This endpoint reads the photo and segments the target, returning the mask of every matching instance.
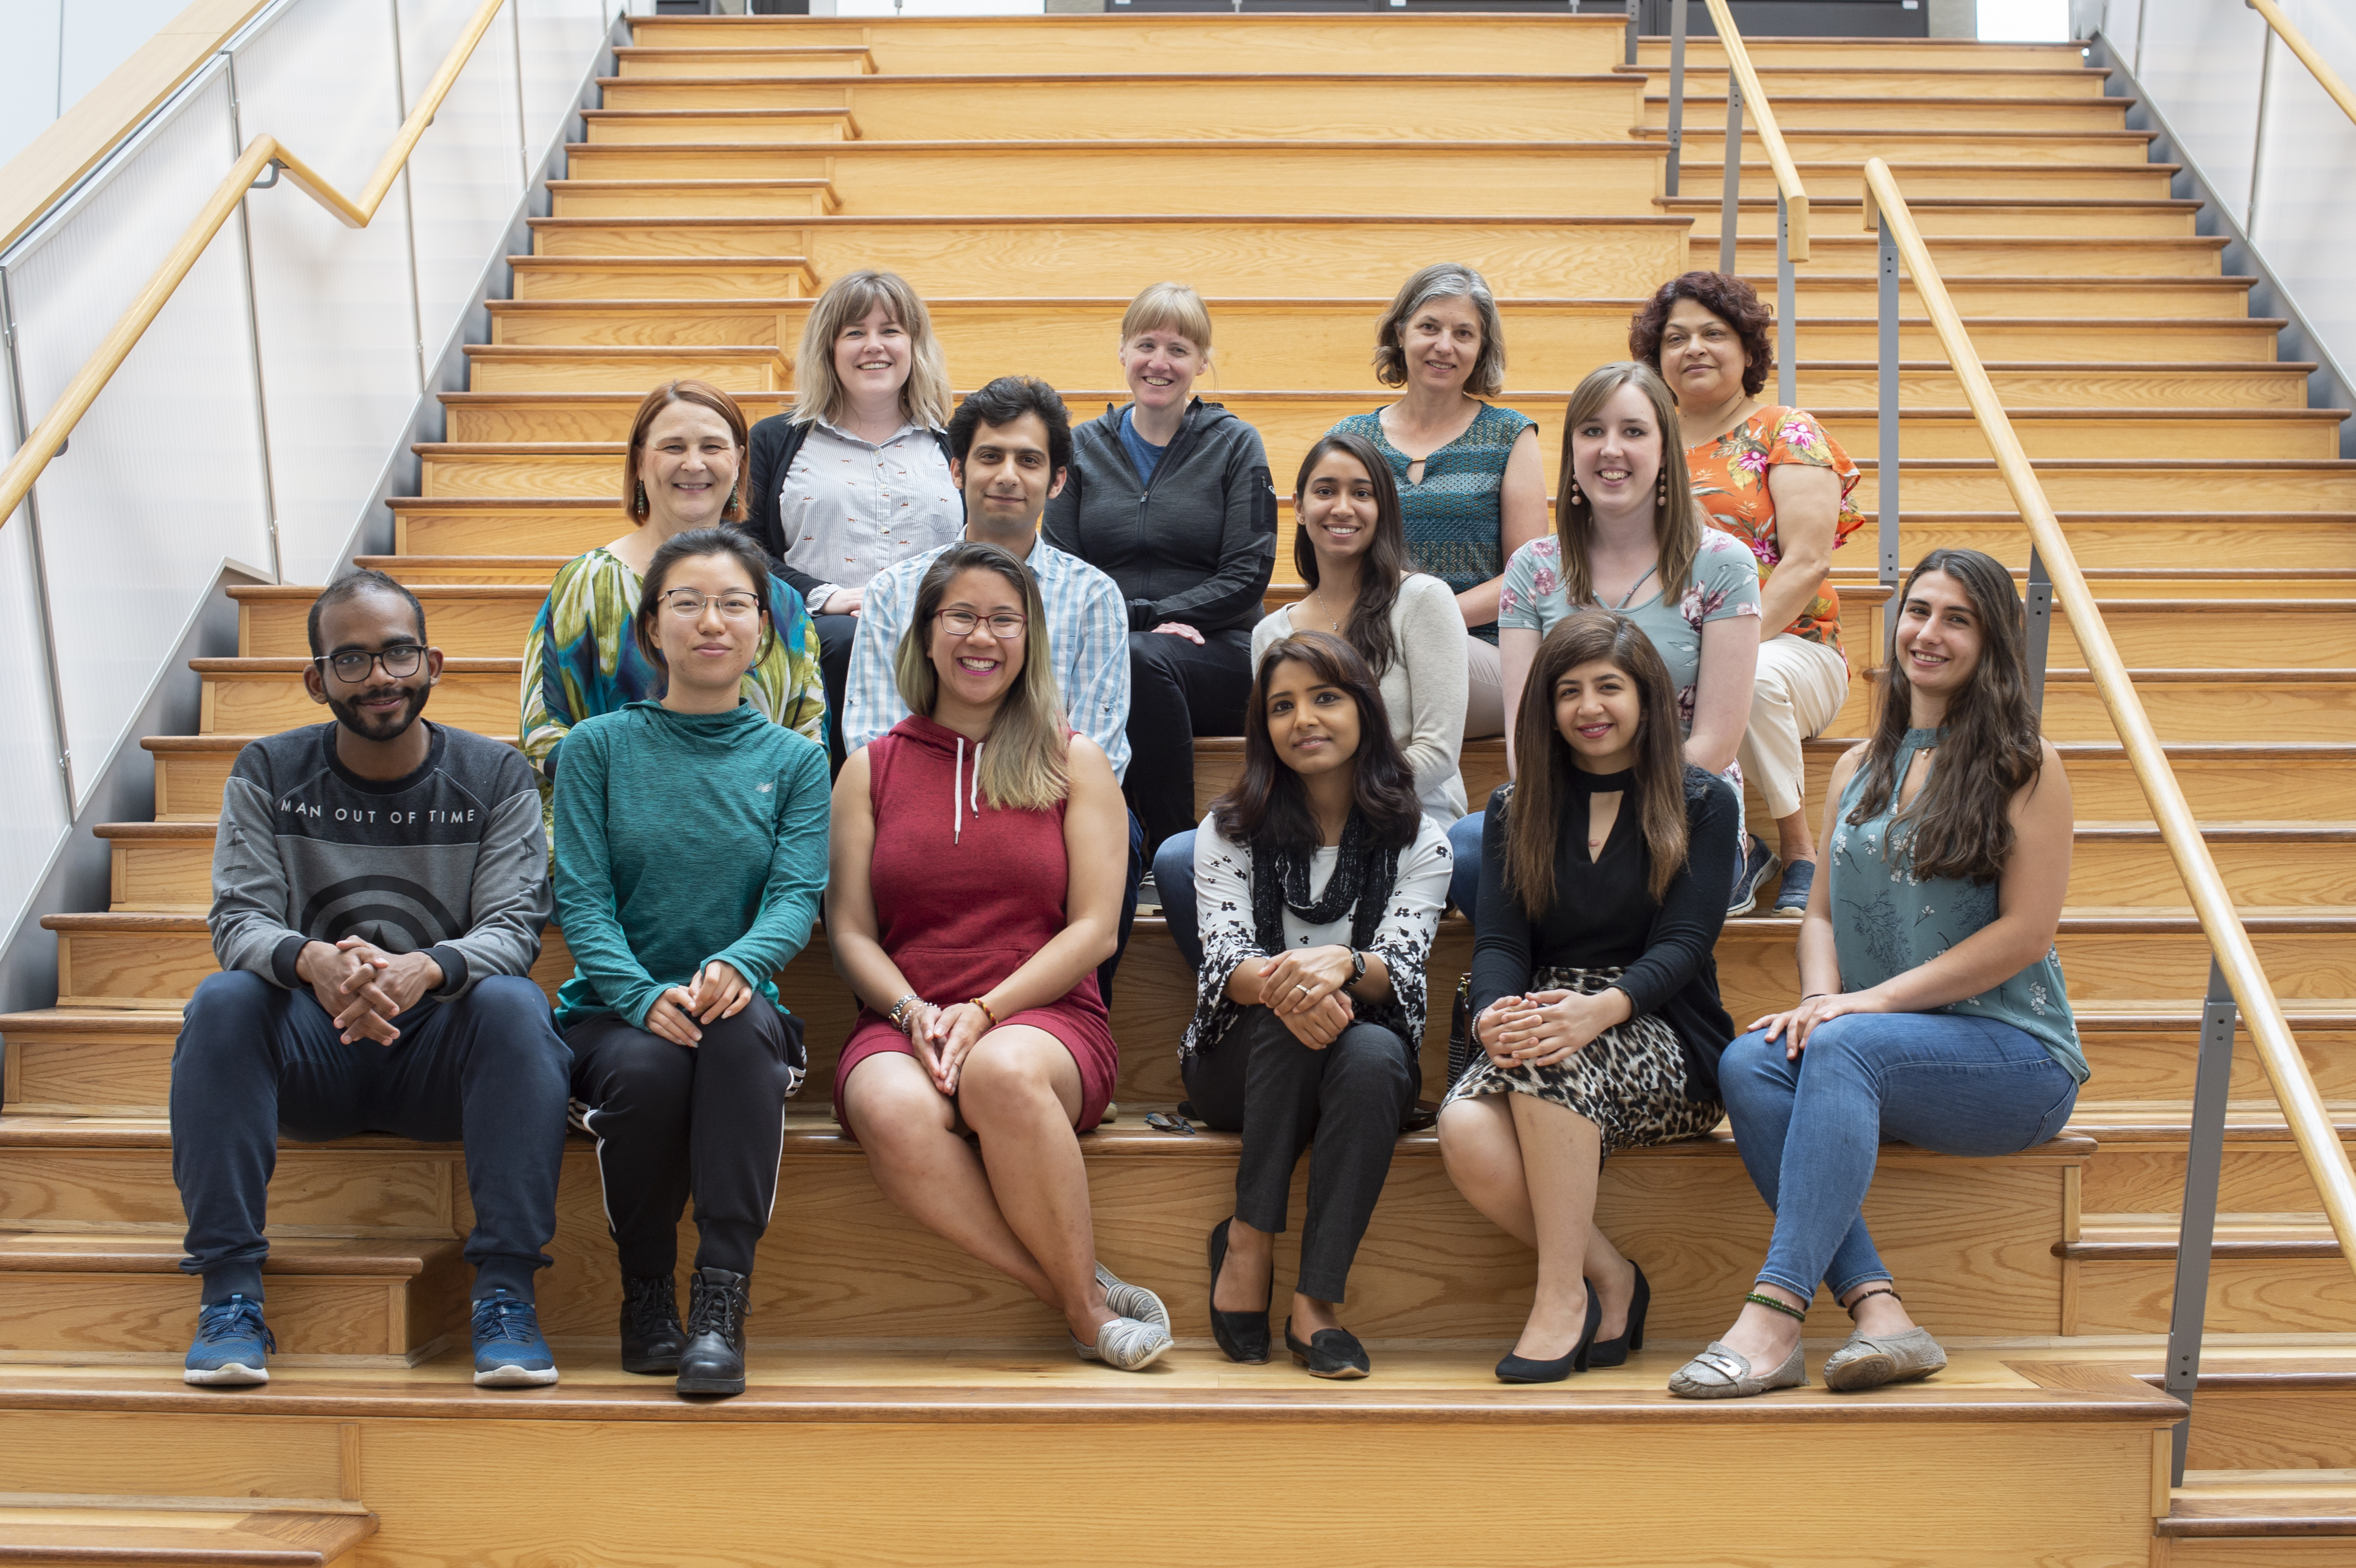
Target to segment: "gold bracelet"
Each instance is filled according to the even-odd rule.
[[[989,1022],[989,1027],[993,1029],[999,1027],[1000,1021],[996,1014],[981,997],[969,998],[969,1005],[980,1008],[984,1013]]]

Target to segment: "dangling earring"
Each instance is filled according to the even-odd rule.
[[[634,507],[634,516],[642,519],[648,514],[649,507],[646,489],[642,480],[636,485]]]
[[[1665,464],[1660,474],[1656,494],[1656,507],[1661,509],[1665,509],[1667,505],[1668,490]]]
[[[727,504],[723,508],[723,518],[733,519],[740,516],[741,504],[738,487],[733,486]]]
[[[1583,500],[1575,482],[1569,487],[1569,503],[1575,507],[1583,504]]]

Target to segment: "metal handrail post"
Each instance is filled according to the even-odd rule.
[[[2041,716],[2051,626],[2052,582],[2040,552],[2032,546],[2026,588],[2024,607],[2029,693],[2033,710]]]
[[[1777,197],[1776,356],[1778,400],[1784,407],[1796,407],[1796,287],[1794,269],[1790,250],[1788,201],[1779,187]]]
[[[1640,0],[1626,0],[1626,14],[1624,63],[1633,67],[1638,60],[1639,16]]]
[[[1739,76],[1730,69],[1728,80],[1728,114],[1726,134],[1719,272],[1730,275],[1736,274],[1740,203],[1741,136],[1743,107]]]
[[[1668,155],[1665,174],[1665,196],[1674,198],[1679,195],[1686,49],[1687,31],[1687,0],[1672,0],[1669,99],[1667,115]]]
[[[2172,1484],[2182,1484],[2189,1442],[2190,1411],[2198,1379],[2222,1168],[2222,1147],[2238,1008],[2220,964],[2212,957],[2202,1016],[2164,1385],[2167,1392],[2184,1403],[2188,1413],[2172,1430]]]
[[[1877,473],[1877,524],[1879,579],[1885,584],[1896,584],[1900,578],[1900,379],[1901,374],[1900,256],[1887,212],[1879,215],[1878,310],[1879,314],[1879,401]]]

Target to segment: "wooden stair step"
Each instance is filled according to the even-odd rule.
[[[1967,315],[2064,315],[2071,297],[2083,300],[2096,290],[2125,313],[2139,315],[2239,318],[2247,316],[2247,294],[2256,279],[2244,276],[2112,276],[2055,273],[1974,274],[1947,279],[1947,290],[1958,311]],[[1798,278],[1799,310],[1810,315],[1853,315],[1875,310],[1879,281],[1871,272],[1807,272]],[[1908,315],[1924,314],[1912,279],[1901,280],[1901,310]],[[1766,297],[1773,297],[1774,273],[1771,271],[1740,274]]]
[[[2344,1328],[2356,1304],[2356,1286],[2335,1238],[2320,1214],[2221,1212],[2217,1217],[2205,1326],[2213,1332],[2276,1333],[2331,1332]],[[2076,1240],[2055,1243],[2054,1253],[2072,1267],[2075,1334],[2165,1333],[2169,1324],[2178,1249],[2179,1220],[2173,1213],[2084,1213]]]
[[[855,215],[1134,211],[1140,189],[1151,189],[1156,212],[1212,214],[1260,211],[1349,215],[1367,209],[1349,188],[1382,179],[1451,190],[1451,208],[1470,212],[1597,217],[1649,212],[1659,176],[1658,151],[1631,140],[1406,141],[1339,135],[1139,139],[1132,125],[1109,135],[1047,139],[809,141],[798,123],[749,111],[721,114],[588,115],[586,142],[568,144],[568,172],[575,180],[638,182],[658,187],[641,211],[670,214],[785,211],[749,191],[725,192],[717,183],[821,180],[841,208]],[[577,215],[560,198],[556,216]],[[618,210],[606,197],[596,210]]]
[[[2231,741],[2244,738],[2257,726],[2271,737],[2323,741],[2356,741],[2356,671],[2309,667],[2220,670],[2130,667],[2128,675],[2154,728],[2165,741]],[[2043,731],[2053,740],[2107,741],[2116,734],[2089,670],[2053,667],[2046,674]],[[1879,683],[1868,677],[1852,681],[1847,699],[1828,729],[1846,733],[1869,733]]]
[[[2083,234],[2147,237],[2193,235],[2201,204],[2194,198],[2069,198],[1943,195],[1908,201],[1924,236],[2002,233]],[[1862,232],[1862,203],[1858,197],[1823,198],[1811,192],[1811,235]],[[1717,239],[1723,195],[1715,191],[1655,198],[1661,211],[1693,217]],[[1775,235],[1776,200],[1744,197],[1738,199],[1737,233],[1772,240]]]
[[[921,293],[1011,293],[1051,275],[1064,290],[1116,294],[1130,287],[1141,253],[1186,253],[1196,286],[1208,293],[1278,294],[1292,291],[1303,276],[1322,276],[1334,289],[1367,293],[1397,287],[1400,255],[1449,254],[1480,269],[1498,293],[1622,297],[1644,293],[1686,261],[1686,219],[1657,217],[1164,216],[1097,215],[1023,217],[977,214],[955,219],[840,217],[805,219],[794,226],[753,219],[755,229],[796,233],[800,248],[772,254],[800,259],[823,280],[865,266],[898,272]],[[727,220],[619,226],[605,219],[533,219],[536,254],[514,260],[518,297],[548,297],[541,285],[568,287],[568,297],[656,297],[675,287],[766,298],[794,292],[772,286],[785,264],[755,255],[711,255]],[[2120,284],[2147,293],[2165,284],[2168,298],[2201,288],[2239,306],[2247,285],[2203,278]],[[1960,308],[1980,308],[1965,303],[1976,279],[1956,286]],[[638,287],[615,286],[626,275]]]
[[[183,1351],[194,1330],[198,1307],[196,1282],[179,1271],[180,1238],[145,1232],[0,1231],[0,1351],[112,1354]],[[275,1242],[263,1265],[270,1321],[283,1353],[403,1358],[434,1349],[463,1324],[470,1274],[456,1239],[378,1240],[291,1236]]]
[[[701,300],[751,297],[816,297],[822,290],[819,276],[807,259],[795,256],[738,259],[697,268],[663,257],[621,257],[585,261],[576,258],[553,259],[518,256],[509,258],[515,299],[597,299],[610,296]]]
[[[359,1545],[376,1532],[379,1520],[360,1503],[334,1500],[112,1496],[0,1492],[0,1563],[41,1568],[94,1563],[198,1568],[345,1568],[355,1563]]]
[[[2024,230],[2019,232],[1925,237],[1943,279],[2046,272],[2072,276],[2100,276],[2138,279],[2169,276],[2215,278],[2227,240],[2214,236],[2134,237],[2113,235],[2051,235]],[[1878,237],[1830,226],[1818,230],[1812,222],[1810,258],[1794,265],[1799,277],[1871,271],[1878,263]],[[1738,229],[1737,270],[1742,273],[1772,275],[1777,263],[1774,236],[1743,237]],[[1697,254],[1714,260],[1720,254],[1720,228],[1715,220],[1698,221],[1690,240]]]
[[[1780,130],[1822,129],[1860,125],[1902,131],[1973,131],[1993,129],[2019,132],[2066,133],[2089,130],[2114,132],[2126,128],[2126,115],[2138,100],[2091,95],[2079,91],[2035,95],[2024,92],[1996,97],[1954,91],[1906,94],[1778,92],[1775,83],[1763,80]],[[1722,144],[1728,97],[1722,74],[1697,92],[1692,80],[1686,84],[1683,126],[1688,138],[1698,129],[1714,133],[1716,144]],[[1670,103],[1666,90],[1654,91],[1648,81],[1642,124],[1645,130],[1666,131]],[[1745,104],[1746,123],[1756,116]]]
[[[2159,1100],[2086,1099],[2104,1086],[2091,1080],[2072,1116],[2072,1130],[2096,1139],[2102,1152],[2083,1174],[2081,1200],[2088,1212],[2172,1216],[2180,1211],[2192,1110],[2190,1094]],[[2231,1104],[2226,1125],[2220,1209],[2243,1214],[2291,1212],[2311,1208],[2319,1200],[2279,1105],[2268,1087],[2260,1087],[2251,1098]],[[2345,1101],[2328,1104],[2327,1109],[2344,1143],[2356,1137],[2356,1111]],[[2320,1043],[2301,1033],[2303,1046],[2311,1053]],[[2245,1029],[2237,1034],[2237,1048],[2245,1045]]]
[[[309,660],[300,656],[269,658],[202,658],[188,661],[201,678],[200,723],[205,733],[262,736],[309,723],[325,722],[326,707],[310,700],[301,679]],[[516,658],[453,658],[444,661],[443,678],[434,691],[431,710],[435,720],[494,736],[510,737],[518,729],[521,659]]]
[[[2008,71],[2066,70],[2083,76],[2100,75],[2084,68],[2079,44],[2017,42],[1988,43],[1955,38],[1899,40],[1869,37],[1744,37],[1746,52],[1757,69],[1822,69],[1833,65],[1862,69],[1920,69],[1934,62],[1939,66]],[[1715,37],[1688,37],[1687,69],[1724,68],[1725,52]],[[1635,69],[1666,70],[1672,44],[1665,36],[1641,37]]]
[[[617,70],[625,77],[638,79],[719,74],[798,76],[873,75],[878,68],[873,52],[864,45],[774,44],[764,47],[699,48],[625,46],[614,50]]]
[[[2356,1536],[2356,1469],[2250,1471],[2187,1469],[2182,1485],[2172,1489],[2170,1511],[2154,1523],[2157,1535],[2171,1543],[2168,1562],[2197,1568],[2205,1563],[2257,1561],[2256,1557],[2214,1555],[2207,1549],[2225,1544],[2282,1546],[2297,1555],[2267,1552],[2263,1560],[2292,1565],[2329,1561],[2323,1549],[2336,1553],[2348,1548],[2329,1543]]]
[[[1023,1290],[900,1216],[874,1186],[859,1147],[834,1126],[821,1101],[788,1109],[778,1203],[755,1270],[751,1333],[849,1338],[1027,1335],[1053,1328],[1052,1315]],[[2067,1136],[2005,1160],[1960,1161],[1894,1146],[1883,1153],[1867,1213],[1886,1256],[1913,1282],[1908,1297],[1962,1334],[2052,1333],[2059,1317],[2065,1191],[2094,1146]],[[1353,1325],[1379,1339],[1509,1334],[1526,1313],[1532,1255],[1478,1218],[1448,1181],[1432,1132],[1403,1135],[1353,1277]],[[1631,1152],[1611,1162],[1599,1198],[1598,1222],[1645,1264],[1657,1293],[1652,1323],[1664,1337],[1703,1337],[1745,1287],[1772,1226],[1724,1132],[1705,1138]],[[1133,1112],[1084,1137],[1098,1242],[1110,1268],[1162,1294],[1185,1337],[1206,1332],[1207,1286],[1194,1258],[1203,1235],[1231,1206],[1237,1137],[1204,1131],[1185,1139],[1152,1131]],[[56,1175],[11,1182],[55,1198],[60,1221],[113,1212],[153,1228],[108,1239],[88,1231],[34,1232],[14,1245],[29,1253],[177,1260],[180,1236],[162,1119],[96,1122],[12,1115],[0,1120],[0,1152]],[[568,1143],[552,1257],[537,1290],[542,1326],[551,1335],[610,1333],[620,1285],[591,1142]],[[440,1174],[460,1235],[473,1224],[455,1147],[376,1138],[281,1148],[279,1182],[311,1224],[368,1195],[367,1171],[407,1165],[418,1188]],[[293,1238],[273,1246],[375,1255],[389,1273],[412,1241]],[[0,1292],[13,1253],[0,1236]],[[1976,1217],[1968,1239],[1955,1233],[1964,1213]],[[1296,1176],[1296,1211],[1307,1181],[1306,1164]]]
[[[841,200],[825,178],[638,180],[578,177],[548,182],[552,216],[562,218],[664,216],[807,218],[830,215],[841,209]]]
[[[766,142],[847,143],[858,139],[861,131],[849,112],[839,105],[793,106],[783,103],[733,107],[714,100],[697,106],[664,109],[608,107],[582,112],[593,136],[604,133],[604,140],[654,140],[669,144],[706,141],[715,137]]]
[[[1048,74],[1033,70],[1023,73],[937,75],[901,74],[800,79],[745,73],[696,77],[603,76],[603,113],[660,111],[830,109],[848,114],[861,140],[985,139],[1011,125],[1039,138],[1131,135],[1145,97],[1165,107],[1158,127],[1172,134],[1460,140],[1624,140],[1641,112],[1641,87],[1626,77],[1609,73],[1531,75],[1316,72]],[[2120,133],[2095,133],[2054,139],[2063,144],[2105,149]]]
[[[1911,201],[1916,197],[1978,196],[1998,187],[2009,195],[2032,197],[2158,198],[2172,196],[2172,179],[2180,165],[2144,161],[2140,152],[2134,160],[2017,163],[1989,160],[1953,161],[1915,158],[1890,161],[1891,171]],[[1864,153],[1854,158],[1808,159],[1795,148],[1795,171],[1812,199],[1861,200]],[[1738,168],[1738,199],[1773,198],[1777,189],[1772,168],[1755,146],[1747,144]],[[1702,160],[1688,154],[1680,161],[1683,189],[1722,192],[1725,176],[1723,160]]]
[[[1941,129],[1853,123],[1819,126],[1779,126],[1794,164],[1828,164],[1881,156],[1895,165],[1901,162],[1916,166],[1997,162],[2025,170],[2044,166],[2146,166],[2157,132],[2139,129],[2014,129],[1988,126]],[[1699,176],[1705,165],[1722,169],[1726,142],[1722,117],[1714,125],[1707,115],[1687,120],[1683,130],[1684,163]],[[1744,162],[1765,156],[1755,121],[1747,117],[1741,140]],[[1638,125],[1633,136],[1665,148],[1665,130]]]

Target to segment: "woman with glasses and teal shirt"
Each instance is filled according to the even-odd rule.
[[[655,551],[630,633],[633,647],[666,677],[664,696],[586,719],[571,732],[556,786],[554,904],[576,967],[558,996],[557,1021],[573,1055],[573,1095],[596,1144],[605,1211],[622,1262],[621,1352],[626,1371],[675,1374],[680,1393],[735,1394],[744,1388],[744,1321],[755,1254],[772,1211],[782,1149],[783,1107],[807,1069],[801,1021],[780,1006],[773,976],[806,945],[827,876],[830,788],[823,746],[771,721],[743,695],[745,675],[770,637],[766,560],[749,536],[727,528],[682,531]],[[691,1189],[700,1237],[685,1325],[674,1297],[677,1224]]]
[[[679,380],[656,387],[637,410],[624,461],[623,499],[638,528],[560,567],[526,642],[521,686],[520,745],[541,779],[543,799],[552,801],[562,741],[583,720],[662,695],[663,673],[642,651],[631,631],[649,563],[665,541],[687,530],[735,522],[745,515],[741,491],[748,434],[744,414],[728,394],[699,381]],[[766,631],[744,677],[744,697],[763,718],[825,743],[827,717],[817,631],[800,595],[781,578],[766,573]]]

